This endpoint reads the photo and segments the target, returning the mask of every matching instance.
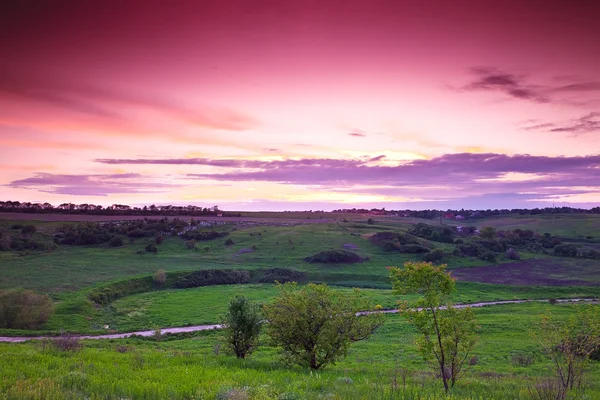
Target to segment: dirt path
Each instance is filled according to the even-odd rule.
[[[73,337],[79,339],[90,339],[94,340],[103,339],[117,339],[126,338],[135,335],[149,337],[155,334],[155,330],[146,330],[124,333],[100,335],[79,335]],[[548,302],[548,298],[541,300],[512,300],[472,303],[470,304],[459,304],[455,305],[456,308],[477,307],[512,304],[516,304],[532,302]],[[200,325],[184,327],[165,328],[160,330],[161,334],[193,332],[216,329],[220,329],[221,325],[216,324],[212,325]],[[50,336],[22,337],[4,337],[0,336],[0,342],[18,343],[33,340],[51,339],[56,337]],[[575,299],[561,299],[556,301],[560,303],[568,303],[587,302],[589,303],[598,302],[598,298],[577,298]],[[362,315],[376,313],[399,313],[398,308],[393,310],[371,311],[365,311],[357,314]]]

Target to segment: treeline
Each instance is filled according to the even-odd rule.
[[[585,209],[569,207],[547,207],[545,208],[523,209],[493,209],[481,210],[465,209],[455,210],[451,209],[445,210],[439,210],[435,209],[427,210],[386,210],[385,208],[379,209],[375,208],[369,209],[362,208],[342,209],[333,210],[332,213],[350,213],[363,214],[386,215],[396,215],[404,217],[408,217],[430,219],[442,218],[457,219],[474,219],[513,215],[530,215],[553,214],[600,214],[600,207],[596,207],[589,209]]]
[[[140,207],[132,207],[128,205],[114,204],[106,207],[99,205],[85,203],[81,204],[65,203],[55,206],[49,203],[37,203],[13,201],[0,201],[0,212],[41,213],[75,214],[133,216],[137,215],[142,216],[208,216],[241,217],[240,213],[225,212],[219,209],[218,206],[208,207],[204,207],[189,205],[184,206],[168,205],[155,205]]]

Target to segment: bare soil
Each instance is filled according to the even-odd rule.
[[[535,286],[600,286],[600,262],[593,260],[569,259],[555,257],[547,258],[532,259],[497,265],[477,267],[451,269],[452,275],[459,280],[465,281],[487,283]]]

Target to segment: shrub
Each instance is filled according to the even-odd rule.
[[[155,255],[158,251],[158,249],[156,245],[157,244],[152,243],[148,243],[145,247],[145,251],[148,252],[155,253]]]
[[[57,350],[62,351],[68,351],[75,352],[79,351],[82,347],[82,343],[78,337],[70,333],[64,333],[55,339],[51,339],[51,343],[53,347]]]
[[[507,259],[508,258],[514,260],[519,260],[521,259],[520,255],[517,251],[512,248],[509,248],[506,252]]]
[[[345,250],[327,250],[305,258],[305,261],[312,263],[352,263],[364,261],[358,254]]]
[[[188,288],[215,285],[232,284],[242,284],[250,282],[250,275],[249,271],[243,270],[220,270],[208,269],[206,270],[200,270],[185,275],[178,280],[175,284],[175,288]]]
[[[21,233],[24,235],[30,235],[34,234],[37,230],[37,228],[33,225],[24,225],[21,229]]]
[[[578,252],[576,246],[572,244],[559,244],[561,245],[557,245],[554,249],[554,253],[557,255],[567,257],[576,257]]]
[[[259,307],[244,296],[237,296],[230,300],[227,312],[225,316],[221,318],[221,323],[224,327],[223,334],[225,343],[229,351],[234,354],[237,358],[245,358],[255,350],[259,343],[259,337],[262,326],[261,321],[262,320]]]
[[[424,256],[423,260],[426,262],[430,262],[437,263],[441,262],[447,255],[443,249],[434,249],[434,250]]]
[[[187,249],[196,249],[196,240],[192,239],[185,241],[185,245]]]
[[[479,255],[479,257],[482,261],[483,260],[491,262],[496,262],[497,260],[497,254],[492,251],[484,251],[483,253]]]
[[[304,278],[306,274],[303,272],[291,269],[283,268],[272,268],[265,271],[262,277],[258,279],[258,283],[276,283],[274,282],[285,283],[295,281],[297,281]]]
[[[376,221],[372,218],[370,218],[367,220],[367,224],[373,225],[375,222]]]
[[[310,284],[300,287],[293,283],[279,285],[280,294],[272,303],[263,306],[266,318],[269,322],[267,326],[268,334],[273,344],[281,347],[287,360],[296,364],[316,370],[333,363],[344,357],[352,343],[361,340],[367,339],[374,330],[383,323],[384,318],[382,314],[357,315],[358,311],[371,308],[356,290],[352,295],[343,294],[332,290],[326,285]]]
[[[48,319],[53,311],[53,304],[49,296],[36,293],[32,291],[19,289],[15,290],[0,291],[0,328],[19,329],[36,329],[42,326]]]
[[[430,250],[423,246],[416,244],[406,244],[408,245],[404,245],[398,246],[397,250],[401,253],[413,254],[417,254],[428,253]]]
[[[201,241],[205,241],[212,240],[229,235],[229,232],[206,231],[186,231],[182,236],[184,239]]]
[[[120,236],[115,236],[110,239],[108,243],[111,247],[120,247],[124,245],[124,237],[119,235]]]
[[[226,240],[224,244],[228,246],[235,244],[233,240],[230,238]]]
[[[532,355],[530,354],[520,352],[512,355],[511,360],[514,365],[522,367],[527,367],[533,364],[534,359]]]
[[[161,286],[165,284],[167,279],[166,271],[163,269],[159,269],[161,270],[156,271],[153,276],[153,282],[157,285]]]
[[[158,245],[162,244],[164,240],[164,237],[162,235],[158,235],[155,239],[155,243]]]
[[[206,245],[203,247],[203,251],[206,252],[208,252],[210,250],[210,246]]]

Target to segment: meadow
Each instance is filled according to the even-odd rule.
[[[388,399],[530,399],[533,386],[551,374],[548,362],[531,333],[549,310],[556,319],[565,320],[585,306],[543,302],[484,307],[475,311],[480,330],[470,371],[446,397],[440,383],[419,355],[413,342],[417,333],[400,315],[390,314],[370,339],[353,344],[346,360],[317,373],[286,365],[264,336],[259,350],[248,360],[237,360],[224,353],[218,331],[200,332],[179,337],[85,341],[79,351],[59,351],[50,342],[0,343],[0,399],[126,398],[235,399],[375,398]],[[218,323],[230,298],[240,293],[259,303],[268,302],[278,294],[275,285],[257,281],[267,268],[290,268],[304,273],[300,282],[324,282],[343,292],[355,287],[374,304],[390,310],[403,298],[392,292],[386,267],[421,259],[422,255],[387,251],[369,239],[373,233],[390,231],[404,233],[421,220],[392,217],[374,217],[374,222],[357,215],[331,220],[325,217],[316,224],[314,212],[291,217],[285,213],[256,216],[236,225],[222,224],[209,228],[228,232],[229,236],[199,243],[196,249],[189,249],[180,237],[165,236],[156,254],[141,252],[148,238],[129,238],[122,247],[112,247],[105,244],[81,246],[60,245],[50,251],[0,251],[0,290],[20,287],[50,294],[55,303],[55,312],[41,329],[34,331],[1,329],[0,336],[58,334],[62,331],[85,333],[110,331],[125,332],[135,330]],[[473,257],[449,256],[444,262],[459,279],[453,301],[459,303],[517,299],[584,298],[600,297],[599,261],[521,251],[519,262],[503,257],[494,262]],[[555,234],[597,246],[594,237],[600,220],[594,216],[511,217],[476,222],[477,226],[517,227]],[[161,268],[172,278],[200,269],[243,269],[251,272],[251,284],[212,286],[187,289],[153,285],[151,275]],[[14,224],[33,223],[37,228],[35,238],[51,240],[54,229],[67,222],[32,220],[0,220],[0,232],[6,235],[14,234]],[[365,260],[357,263],[309,263],[303,259],[322,251],[350,248]],[[88,297],[91,292],[117,286],[126,288],[123,295],[106,305],[93,304]],[[600,398],[600,363],[591,363],[584,398]],[[450,250],[450,244],[422,240],[422,245]],[[455,226],[456,222],[442,221],[445,226]],[[226,237],[233,241],[232,246],[224,244]],[[309,215],[313,221],[302,223]]]

